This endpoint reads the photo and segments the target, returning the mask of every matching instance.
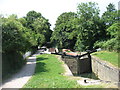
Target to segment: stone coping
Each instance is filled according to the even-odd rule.
[[[115,69],[120,70],[120,68],[119,68],[116,66],[115,66],[107,61],[105,61],[101,59],[98,57],[91,55],[91,59],[93,60],[94,59],[99,63],[100,63],[106,66],[106,67],[110,67]]]

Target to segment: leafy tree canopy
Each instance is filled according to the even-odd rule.
[[[118,20],[118,13],[116,9],[115,10],[115,5],[110,3],[106,8],[107,8],[107,11],[104,12],[102,16],[102,20],[103,19],[106,26],[106,29]]]
[[[118,33],[120,29],[120,23],[115,23],[107,29],[109,35],[110,33],[111,37],[112,39],[114,36],[114,38],[118,36]]]
[[[76,26],[75,23],[77,19],[77,14],[76,14],[72,12],[64,12],[66,13],[62,13],[58,18],[55,25],[56,25],[54,29],[54,31],[52,35],[51,40],[55,43],[56,41],[57,46],[60,48],[73,48],[74,46],[75,40],[73,40],[73,36],[71,36],[71,32],[75,31],[76,30]]]
[[[96,39],[99,39],[100,28],[99,25],[101,24],[99,14],[99,8],[96,6],[97,4],[93,2],[90,2],[86,3],[82,3],[78,5],[77,9],[77,13],[79,17],[79,26],[77,40],[75,47],[76,49],[81,50],[92,49],[93,47],[93,45]]]

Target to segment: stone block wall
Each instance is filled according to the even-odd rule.
[[[120,69],[119,69],[104,61],[99,59],[100,58],[98,58],[94,56],[92,56],[92,71],[97,75],[99,79],[106,81],[119,82],[120,82]]]
[[[61,59],[66,63],[73,74],[74,75],[78,75],[83,73],[87,73],[92,71],[91,65],[91,61],[87,58],[86,57],[81,59],[77,58],[78,57],[75,58],[67,56],[63,56],[65,57]]]
[[[80,59],[66,56],[65,55],[62,59],[68,66],[71,71],[73,74],[74,75],[79,75],[79,74],[91,72],[91,71],[95,73],[97,77],[101,80],[108,81],[116,82],[120,82],[120,69],[119,69],[108,63],[102,60],[101,60],[98,58],[94,56],[91,57],[91,59],[90,61],[87,57],[83,58]]]
[[[77,68],[78,64],[76,58],[65,56],[63,56],[65,57],[61,59],[66,63],[73,74],[74,75],[75,75],[79,72],[77,72],[78,70],[78,66]]]

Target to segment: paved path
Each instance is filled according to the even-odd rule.
[[[4,82],[3,83],[2,87],[0,87],[0,89],[3,88],[22,88],[24,86],[34,73],[36,65],[36,55],[40,54],[37,52],[37,54],[35,54],[28,58],[26,65],[22,67],[22,68],[19,72],[14,75],[9,79]]]

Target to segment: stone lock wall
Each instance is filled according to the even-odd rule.
[[[61,59],[66,63],[73,74],[74,75],[78,75],[82,73],[87,73],[92,71],[91,64],[91,62],[87,57],[80,59],[76,57],[76,58],[71,57],[67,56],[63,56],[65,57]]]
[[[106,61],[101,60],[98,58],[94,56],[91,57],[91,60],[86,57],[84,57],[80,59],[66,56],[65,55],[62,59],[68,66],[71,71],[73,74],[74,75],[78,75],[84,73],[94,72],[98,78],[105,81],[120,82],[120,69],[117,68],[108,63],[104,62]]]
[[[120,69],[117,68],[113,66],[108,63],[106,63],[106,62],[101,60],[98,58],[94,56],[92,56],[92,71],[97,75],[99,79],[106,81],[119,82],[120,82]]]
[[[78,66],[77,68],[78,64],[76,59],[72,57],[64,56],[65,57],[61,59],[66,63],[73,74],[74,75],[75,75],[79,72],[77,72],[78,70]]]

